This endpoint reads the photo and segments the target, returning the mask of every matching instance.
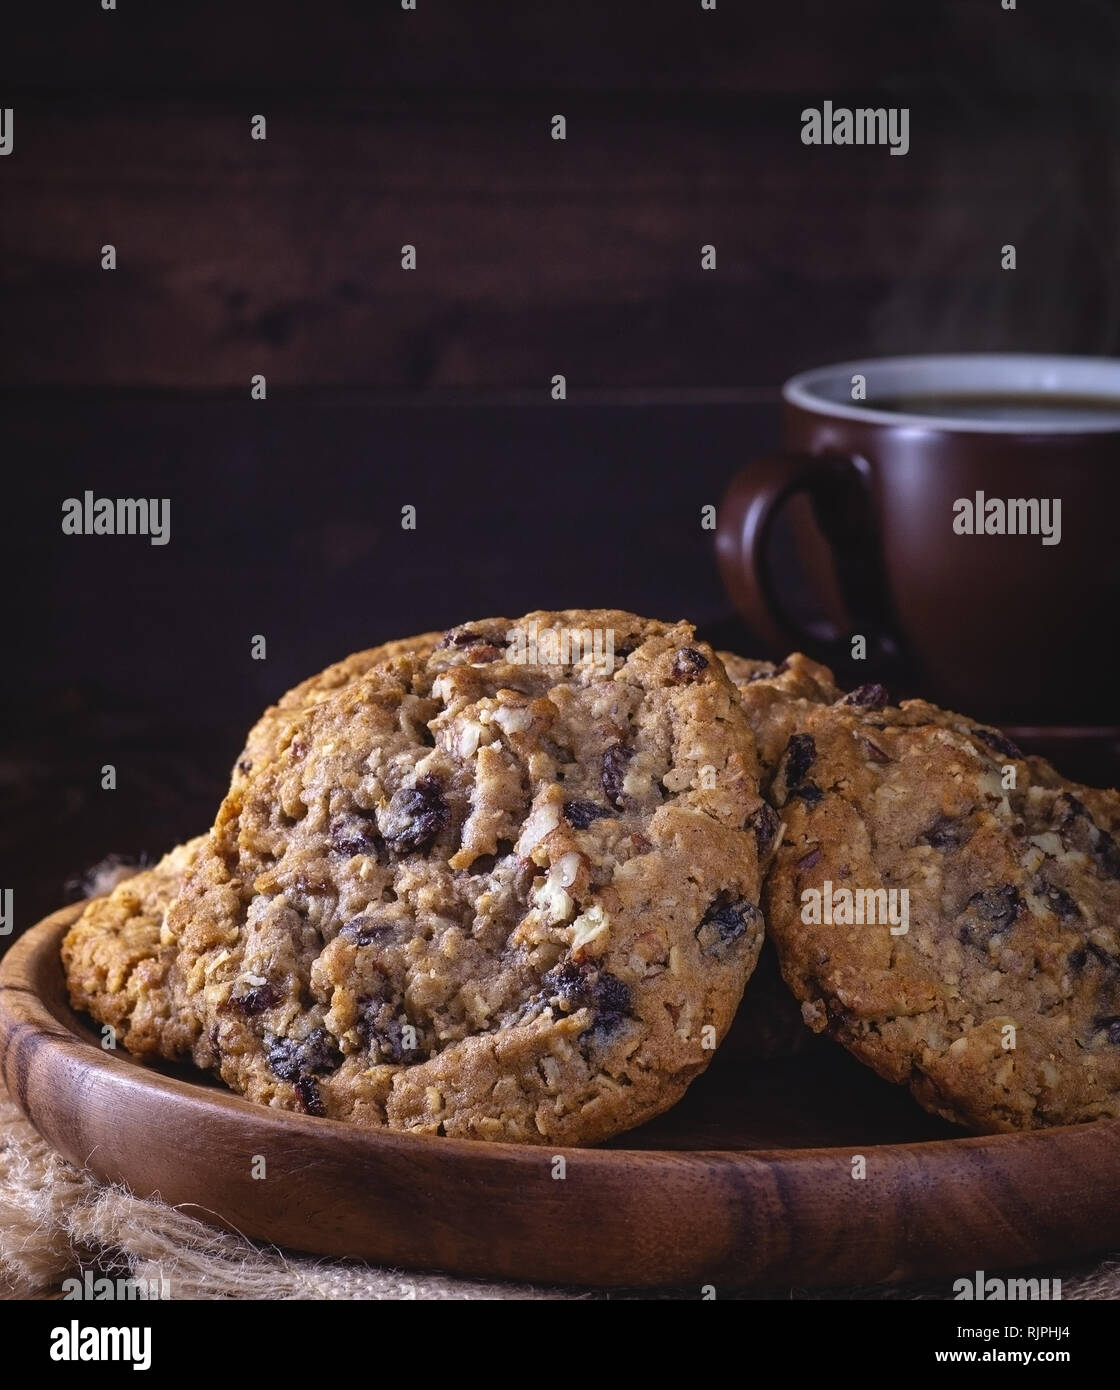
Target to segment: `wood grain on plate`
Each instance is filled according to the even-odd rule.
[[[752,1062],[726,1048],[673,1112],[601,1149],[563,1151],[567,1175],[558,1180],[552,1150],[371,1131],[254,1105],[217,1087],[108,1052],[68,1008],[57,947],[79,906],[55,912],[17,942],[0,964],[0,1052],[7,1089],[49,1144],[97,1176],[162,1199],[264,1242],[392,1266],[490,1277],[583,1284],[824,1286],[926,1277],[952,1280],[982,1268],[1011,1268],[1086,1255],[1120,1243],[1120,1121],[992,1137],[960,1137],[836,1049],[825,1047],[785,1062]],[[852,1159],[866,1157],[867,1178],[853,1179]],[[266,1179],[251,1176],[256,1155],[266,1158]]]

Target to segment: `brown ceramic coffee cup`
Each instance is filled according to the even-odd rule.
[[[1008,354],[869,359],[801,373],[783,387],[783,449],[744,468],[731,482],[720,509],[716,554],[727,591],[752,628],[776,653],[799,647],[850,670],[855,637],[866,638],[866,679],[894,675],[915,692],[978,716],[1020,723],[1114,724],[1119,706],[1110,681],[1120,599],[1120,360]],[[811,508],[794,529],[821,617],[812,622],[796,615],[778,560],[779,517],[796,511],[803,496]]]

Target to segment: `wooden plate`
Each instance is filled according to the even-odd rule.
[[[924,1278],[970,1278],[975,1270],[1054,1264],[1120,1244],[1120,1120],[997,1137],[964,1138],[827,1043],[805,1056],[778,1062],[749,1062],[726,1046],[673,1112],[601,1149],[558,1150],[375,1132],[251,1104],[186,1072],[150,1067],[99,1047],[97,1034],[69,1011],[57,949],[78,905],[53,914],[16,942],[0,965],[0,1054],[8,1090],[49,1144],[99,1177],[188,1208],[203,1219],[282,1246],[398,1267],[498,1278],[582,1284],[760,1286],[817,1286]],[[866,1179],[852,1177],[855,1156],[866,1159]],[[257,1154],[265,1158],[266,1178],[252,1177]]]

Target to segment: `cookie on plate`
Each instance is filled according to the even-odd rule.
[[[64,938],[61,951],[72,1007],[115,1029],[117,1043],[138,1056],[160,1054],[170,1058],[186,1057],[199,1030],[186,1003],[176,963],[177,945],[166,927],[166,910],[201,851],[207,837],[201,836],[175,848],[152,867],[124,880],[108,895],[91,900]]]
[[[365,1124],[432,1134],[556,1144],[595,1143],[671,1107],[708,1061],[730,1023],[761,946],[757,820],[763,815],[753,737],[723,665],[685,623],[657,623],[612,610],[578,610],[472,623],[450,631],[436,647],[399,652],[286,722],[277,752],[237,780],[171,914],[191,1006],[202,1023],[194,1057],[254,1101]]]
[[[1120,795],[1068,783],[1041,759],[1027,758],[1000,732],[917,699],[887,707],[883,691],[867,686],[844,702],[804,710],[770,787],[785,830],[766,889],[767,922],[787,982],[801,1001],[804,1018],[891,1081],[907,1085],[923,1107],[981,1132],[1006,1131],[1120,1116]]]

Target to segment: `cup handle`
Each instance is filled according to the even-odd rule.
[[[882,549],[871,506],[870,470],[865,460],[840,454],[815,455],[783,451],[764,457],[741,470],[730,482],[720,508],[716,539],[717,561],[727,592],[752,629],[778,653],[797,646],[829,662],[844,665],[851,660],[851,638],[858,633],[867,638],[867,654],[880,669],[896,667],[902,647],[889,604]],[[776,519],[796,494],[807,495],[817,524],[827,543],[842,599],[852,625],[848,632],[825,618],[810,623],[802,622],[783,605],[774,579],[773,548]]]

